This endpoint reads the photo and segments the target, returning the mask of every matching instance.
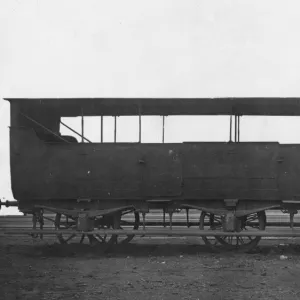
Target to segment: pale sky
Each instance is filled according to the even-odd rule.
[[[122,0],[118,1],[36,0],[0,0],[0,98],[7,97],[175,97],[233,97],[237,96],[300,97],[300,33],[300,1],[254,0],[162,1]],[[166,121],[166,142],[180,142],[184,140],[228,140],[228,118],[184,118],[168,117]],[[300,142],[300,120],[293,118],[244,118],[241,125],[241,140],[268,140],[284,142]],[[0,196],[11,200],[9,161],[9,104],[0,100]],[[137,139],[136,120],[119,119],[118,140],[126,141]],[[161,140],[161,118],[144,118],[144,138]],[[107,142],[113,135],[112,122],[107,121],[106,134]],[[90,124],[86,130],[88,136],[100,137]],[[3,208],[0,214],[9,212]],[[124,135],[129,131],[132,135]]]

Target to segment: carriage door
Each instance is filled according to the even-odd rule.
[[[155,144],[151,145],[142,145],[141,150],[141,157],[139,163],[142,169],[143,185],[143,196],[152,198],[155,197],[177,197],[181,196],[182,190],[182,169],[181,158],[178,147],[170,144]]]
[[[300,183],[299,185],[300,179],[300,145],[296,144],[290,145],[280,145],[280,156],[278,157],[279,179],[280,196],[282,200],[300,200]]]

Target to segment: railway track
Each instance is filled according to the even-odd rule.
[[[21,231],[28,230],[32,230],[32,216],[28,215],[24,216],[20,215],[7,215],[5,216],[0,216],[0,233],[3,233],[8,230],[14,230],[16,235],[17,230]],[[266,212],[267,218],[267,227],[277,228],[281,228],[281,231],[284,227],[288,229],[290,225],[289,220],[289,215],[277,210],[271,210]],[[159,227],[163,227],[163,213],[158,210],[154,210],[146,215],[146,227],[152,230]],[[183,211],[174,214],[173,217],[172,226],[175,227],[182,228],[187,227],[187,223],[185,211]],[[189,227],[197,227],[199,224],[199,217],[200,213],[196,210],[190,210],[189,217]],[[54,228],[54,223],[50,219],[54,220],[54,214],[44,214],[45,220],[44,229],[49,230]],[[123,220],[125,224],[129,225],[134,222],[134,218],[133,214],[123,216]],[[294,228],[300,227],[300,214],[294,216]],[[167,213],[166,218],[165,226],[168,227],[169,225],[169,219]]]
[[[104,237],[108,236],[112,239],[113,235],[130,240],[134,237],[169,239],[185,239],[191,237],[204,238],[207,245],[213,249],[213,243],[217,240],[227,239],[231,240],[231,244],[238,243],[238,241],[243,241],[241,247],[247,246],[250,242],[244,245],[245,232],[232,232],[214,231],[212,236],[212,232],[209,228],[210,224],[205,224],[204,230],[199,230],[199,217],[201,212],[197,210],[190,210],[189,215],[189,222],[187,225],[187,218],[185,210],[174,214],[172,220],[172,227],[170,228],[168,213],[165,216],[165,222],[163,222],[164,213],[160,210],[153,210],[146,215],[145,230],[140,220],[139,230],[132,230],[135,220],[133,212],[122,217],[122,230],[102,229],[92,231],[93,236]],[[25,216],[15,215],[0,216],[0,238],[8,237],[13,238],[22,238],[26,237],[31,239],[30,235],[41,236],[45,241],[52,242],[57,239],[57,231],[54,226],[55,214],[44,214],[44,222],[43,231],[35,230],[32,229],[32,215]],[[262,231],[248,229],[246,238],[249,238],[251,242],[259,238],[264,242],[284,240],[286,242],[291,239],[292,243],[299,242],[300,236],[300,215],[295,215],[294,220],[294,228],[290,229],[289,214],[284,214],[278,210],[270,210],[265,212],[267,217],[266,229]],[[66,242],[70,240],[81,243],[84,237],[89,237],[92,232],[74,231],[66,230],[59,230],[61,237],[58,236],[59,241],[63,235]]]

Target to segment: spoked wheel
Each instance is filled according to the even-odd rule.
[[[71,232],[76,230],[76,220],[73,218],[69,218],[57,212],[55,220],[55,229],[59,231],[60,230],[68,230],[72,231],[68,234],[58,233],[57,234],[58,241],[62,244],[73,243],[88,243],[91,245],[100,245],[98,244],[110,245],[118,243],[119,244],[129,243],[133,239],[134,235],[117,236],[112,234],[108,235],[101,235],[97,233],[86,234],[82,234],[81,236]],[[95,219],[95,230],[100,229],[123,229],[121,225],[123,224],[122,219],[123,215],[127,214],[126,212],[124,213],[120,213]],[[133,229],[137,230],[139,226],[139,214],[135,212],[133,214],[134,220],[134,224]],[[126,227],[126,221],[125,224]]]
[[[55,219],[55,228],[57,231],[62,230],[70,230],[70,233],[66,234],[67,233],[57,233],[57,236],[56,234],[58,240],[61,244],[76,243],[84,244],[88,243],[92,245],[97,244],[100,242],[96,235],[92,234],[88,234],[76,235],[76,232],[72,233],[72,230],[76,231],[76,222],[75,218],[71,218],[66,216],[59,213],[57,213]],[[106,228],[110,228],[110,224],[106,224]],[[101,241],[105,244],[106,240],[106,238]],[[108,243],[110,241],[108,240],[107,240]],[[104,225],[103,228],[105,228]]]
[[[213,236],[213,232],[211,238],[206,236],[202,238],[206,245],[210,247],[213,251],[228,250],[234,250],[244,252],[248,252],[255,248],[258,244],[261,239],[261,236],[247,236],[247,232],[254,232],[258,230],[265,230],[266,224],[266,215],[264,211],[250,214],[249,215],[239,218],[240,224],[238,232],[245,232],[245,236]],[[200,230],[209,229],[213,231],[215,230],[223,230],[221,216],[216,215],[209,213],[203,211],[200,216],[200,220],[199,227]],[[205,222],[209,224],[209,228],[205,228],[204,226]]]

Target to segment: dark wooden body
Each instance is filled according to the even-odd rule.
[[[171,144],[137,144],[131,143],[79,144],[45,143],[38,139],[33,130],[23,129],[11,129],[11,175],[13,196],[18,200],[67,199],[87,198],[92,199],[151,199],[155,198],[170,199],[234,199],[269,200],[292,199],[300,194],[299,176],[300,172],[300,145],[281,145],[277,143],[193,143]]]
[[[266,202],[297,199],[300,194],[299,176],[300,172],[300,145],[281,145],[277,143],[204,143],[158,144],[120,143],[72,143],[68,144],[44,141],[39,135],[40,129],[20,116],[20,111],[27,113],[52,130],[57,132],[60,115],[58,110],[33,105],[30,109],[18,102],[11,102],[10,152],[11,158],[11,179],[13,196],[20,202],[46,203],[44,201],[62,201],[84,199],[102,201],[108,205],[114,201],[126,201],[126,203],[154,199],[165,199],[192,202],[232,199],[262,201]],[[294,100],[293,105],[298,105],[298,100]]]

